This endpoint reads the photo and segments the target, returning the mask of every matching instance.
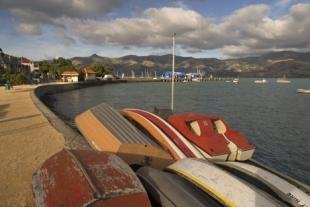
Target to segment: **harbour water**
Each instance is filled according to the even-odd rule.
[[[277,170],[309,185],[310,183],[310,95],[296,93],[297,88],[310,88],[310,79],[292,79],[292,84],[277,84],[274,79],[267,79],[268,83],[264,84],[255,84],[253,79],[241,79],[239,86],[221,81],[178,83],[175,84],[175,112],[196,111],[221,116],[234,128],[242,131],[257,148],[254,157],[257,160]],[[158,82],[154,83],[129,83],[115,84],[86,88],[53,95],[47,97],[48,106],[68,123],[74,127],[74,117],[81,112],[88,109],[93,106],[105,102],[118,109],[127,108],[140,108],[152,111],[155,106],[161,108],[169,108],[170,104],[171,84]]]

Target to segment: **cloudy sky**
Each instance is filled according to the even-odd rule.
[[[310,51],[310,0],[188,0],[54,0],[0,0],[0,47],[6,53],[19,56],[25,56],[37,60],[58,57],[88,56],[95,53],[99,55],[111,57],[118,57],[130,54],[141,55],[159,55],[171,53],[172,33],[176,32],[177,54],[183,56],[224,58],[233,57],[240,57],[256,55],[271,51],[287,50],[302,51]]]

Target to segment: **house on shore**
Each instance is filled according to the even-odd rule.
[[[92,69],[93,68],[87,67],[83,69],[83,71],[85,75],[85,81],[92,80],[96,80],[96,72]]]
[[[24,57],[21,57],[21,64],[25,66],[28,66],[30,70],[30,72],[39,71],[39,64],[36,62],[34,62]]]
[[[30,71],[30,67],[27,65],[22,64],[22,58],[13,56],[8,54],[5,54],[1,48],[0,49],[0,69],[5,69],[3,70],[8,71],[12,73],[18,73],[22,72],[26,74],[28,74]]]
[[[69,70],[71,71],[65,71],[61,74],[63,82],[78,82],[78,79],[79,73],[73,70]]]

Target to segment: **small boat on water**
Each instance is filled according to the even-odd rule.
[[[143,207],[152,207],[147,194],[143,186],[133,171],[125,162],[115,155],[97,151],[75,150],[62,150],[45,161],[33,175],[32,180],[33,199],[35,206],[40,207],[52,206],[57,207],[63,206],[68,207],[86,206],[117,207],[121,206],[132,207],[140,206]]]
[[[156,168],[163,168],[172,162],[173,158],[168,153],[162,149],[160,145],[144,134],[127,120],[117,111],[105,103],[103,103],[82,113],[75,118],[75,121],[78,128],[92,147],[97,150],[115,153],[129,164],[145,165],[149,165]]]
[[[176,114],[168,117],[168,122],[175,128],[185,137],[192,142],[206,153],[211,156],[219,155],[224,154],[228,155],[228,160],[238,160],[243,161],[251,158],[255,150],[255,147],[249,143],[248,139],[241,133],[229,127],[228,125],[222,118],[199,113],[186,113]]]
[[[254,83],[262,84],[267,83],[267,80],[265,79],[261,79],[259,80],[255,80]]]
[[[195,78],[192,78],[192,82],[201,82],[201,78],[197,78],[199,77]]]
[[[287,206],[285,203],[275,198],[253,186],[248,185],[243,181],[226,171],[222,169],[210,162],[206,160],[196,159],[182,159],[167,167],[168,170],[176,173],[195,184],[198,187],[207,193],[211,195],[221,203],[225,206],[232,207],[249,207],[266,206],[270,207],[275,206],[280,207]]]
[[[276,81],[276,83],[291,83],[291,81],[287,79],[285,75],[281,78],[278,78]]]
[[[297,89],[298,94],[299,93],[310,94],[310,88],[308,89]]]
[[[239,78],[234,78],[232,82],[234,84],[239,84],[240,83]]]

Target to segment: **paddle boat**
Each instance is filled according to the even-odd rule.
[[[226,142],[222,140],[222,141],[225,145],[220,144],[216,146],[214,151],[213,151],[209,154],[207,153],[193,142],[185,137],[166,121],[160,117],[150,112],[138,109],[125,109],[125,111],[130,111],[138,114],[150,121],[158,128],[167,136],[171,139],[176,146],[181,150],[186,157],[197,158],[211,159],[218,160],[227,160],[228,157],[230,152],[226,146]]]
[[[168,117],[168,122],[176,129],[185,137],[196,145],[206,153],[211,156],[216,153],[224,153],[229,154],[227,159],[232,161],[235,160],[243,161],[251,158],[255,150],[254,146],[253,146],[243,134],[229,127],[227,123],[220,117],[208,115],[200,113],[183,113],[179,114],[172,115]]]
[[[84,136],[91,146],[96,150],[115,153],[129,164],[132,165],[149,165],[156,168],[163,168],[173,162],[173,159],[170,154],[163,150],[162,147],[135,127],[118,112],[107,104],[103,103],[82,113],[74,119],[79,130]]]
[[[132,207],[152,207],[147,194],[143,186],[133,171],[125,162],[115,155],[97,151],[75,150],[67,150],[65,149],[54,155],[45,161],[33,175],[32,182],[33,197],[34,205],[38,207],[43,207],[50,206],[59,207],[63,206],[68,207],[86,206],[111,207],[117,207],[121,206]]]

